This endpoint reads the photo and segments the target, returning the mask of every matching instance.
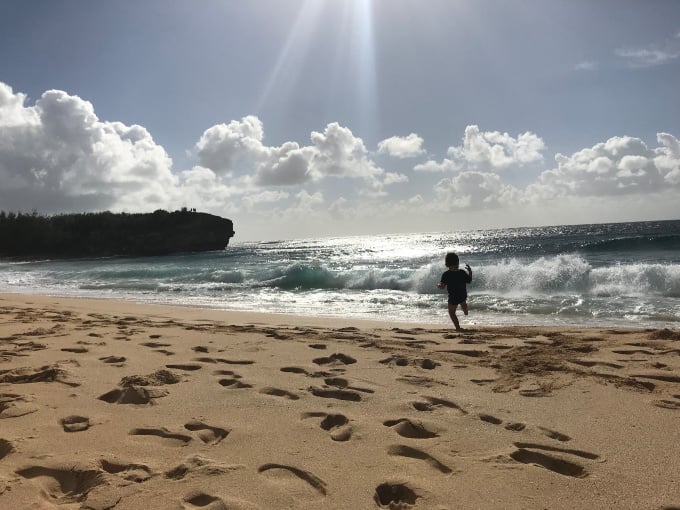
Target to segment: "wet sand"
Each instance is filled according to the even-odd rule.
[[[422,325],[218,311],[183,307],[167,307],[108,300],[91,300],[0,294],[0,509],[373,509],[552,509],[597,508],[680,509],[680,330],[517,327],[472,328],[460,334],[440,325]]]

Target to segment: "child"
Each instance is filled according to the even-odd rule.
[[[450,252],[445,256],[445,264],[448,268],[448,271],[444,272],[438,285],[440,289],[447,288],[449,296],[448,299],[448,311],[457,331],[462,331],[456,313],[457,306],[460,305],[464,315],[468,316],[467,295],[466,284],[472,282],[472,270],[466,263],[465,270],[459,269],[459,258],[457,254]]]

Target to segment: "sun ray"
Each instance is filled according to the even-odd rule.
[[[288,80],[296,80],[299,75],[309,49],[316,23],[324,7],[324,2],[319,0],[305,0],[301,9],[272,70],[261,93],[256,106],[256,112],[260,113],[271,99],[274,89],[284,86],[284,82]],[[284,69],[287,76],[286,80],[283,79]]]
[[[373,2],[369,0],[356,0],[358,6],[354,13],[358,45],[355,56],[358,66],[358,91],[360,128],[366,135],[375,133],[378,126],[377,102],[378,104],[377,89],[375,51],[375,40],[373,30]]]
[[[315,40],[321,34],[331,44],[328,55],[332,60],[328,62],[328,75],[318,77],[317,83],[325,83],[322,109],[326,114],[326,122],[339,121],[350,122],[357,135],[363,137],[376,134],[378,126],[377,76],[375,49],[373,0],[349,0],[336,3],[329,0],[305,0],[296,18],[261,91],[256,106],[256,112],[260,114],[276,102],[283,103],[293,98],[303,84],[300,82],[303,70],[313,57],[312,52],[317,50]],[[334,116],[347,114],[345,118],[330,118],[331,111]],[[321,33],[321,26],[328,31]],[[324,128],[320,125],[314,129]]]

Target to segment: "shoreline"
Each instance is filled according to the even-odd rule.
[[[398,317],[391,317],[384,315],[380,318],[371,318],[359,315],[287,313],[275,311],[254,311],[227,307],[226,304],[217,305],[181,302],[165,302],[161,300],[145,299],[136,299],[132,296],[91,296],[79,295],[34,293],[22,291],[14,292],[0,291],[0,296],[16,296],[20,299],[44,299],[120,303],[128,303],[132,305],[146,307],[191,309],[211,311],[223,315],[247,315],[282,316],[296,323],[308,321],[335,322],[357,321],[362,323],[380,325],[397,324],[406,327],[417,327],[422,324],[430,327],[453,328],[445,307],[445,300],[442,300],[441,313],[436,320],[405,320]],[[462,325],[471,329],[496,328],[564,328],[601,329],[680,329],[680,323],[666,321],[662,322],[644,321],[641,325],[619,320],[597,319],[593,318],[587,321],[575,322],[573,317],[519,315],[523,318],[540,319],[544,322],[518,319],[517,316],[502,314],[495,316],[486,312],[477,312],[472,305],[469,318],[464,317],[459,310],[458,314]],[[480,321],[480,313],[484,319]]]
[[[637,508],[668,509],[680,506],[680,489],[673,474],[680,471],[680,426],[680,331],[666,329],[520,326],[476,326],[459,335],[441,324],[420,324],[243,312],[120,301],[0,293],[0,508],[140,509],[399,508],[403,509],[506,508],[510,509]]]

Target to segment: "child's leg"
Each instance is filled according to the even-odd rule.
[[[468,306],[466,301],[462,303],[461,304],[461,308],[463,311],[464,315],[468,316]]]
[[[461,330],[460,326],[456,313],[457,304],[450,304],[449,302],[448,307],[448,311],[451,319],[456,329],[457,330]]]

